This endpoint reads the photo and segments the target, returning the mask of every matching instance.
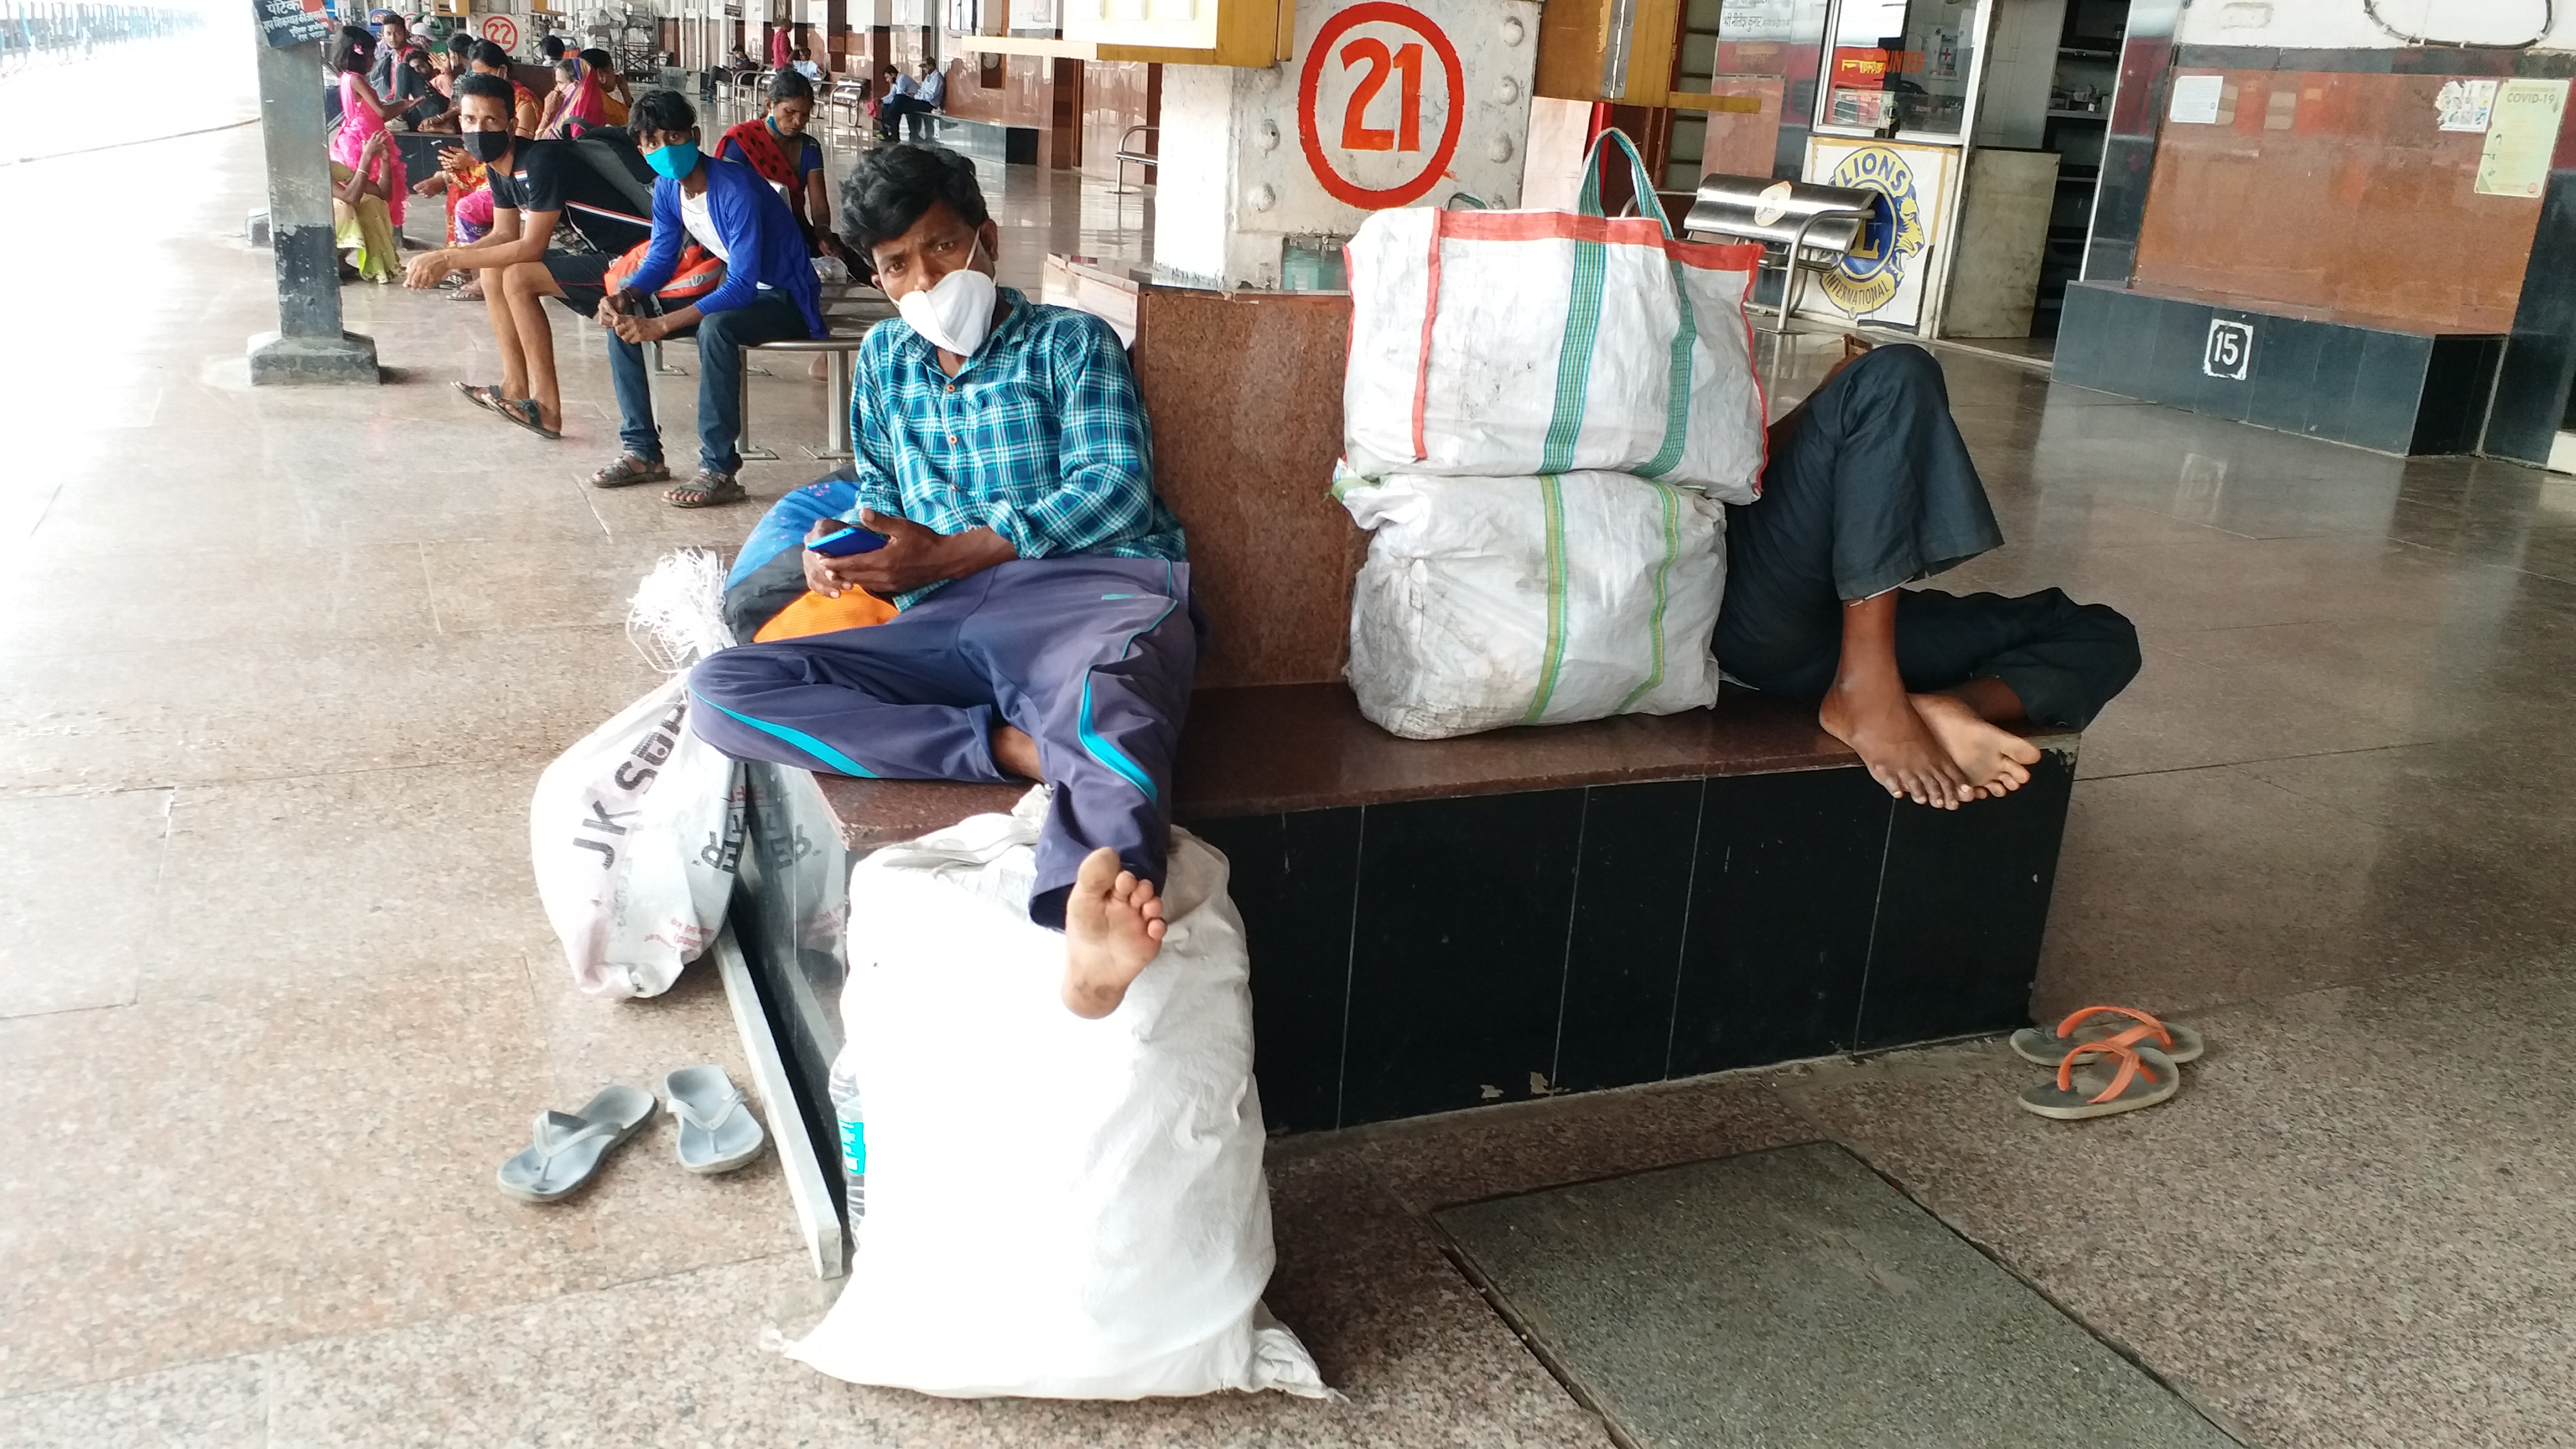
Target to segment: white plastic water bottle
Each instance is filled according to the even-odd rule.
[[[845,1052],[835,1062],[828,1080],[828,1092],[834,1107],[838,1125],[845,1186],[845,1223],[854,1247],[865,1210],[866,1143],[856,1073]]]

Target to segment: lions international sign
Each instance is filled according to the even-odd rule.
[[[1884,200],[1855,251],[1823,276],[1812,295],[1820,308],[1850,318],[1908,327],[1921,324],[1926,290],[1936,280],[1938,248],[1944,240],[1950,169],[1957,155],[1951,148],[1819,137],[1809,143],[1806,180],[1878,193]]]

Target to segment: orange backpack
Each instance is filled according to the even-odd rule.
[[[687,306],[702,300],[723,284],[726,265],[693,240],[684,245],[667,283],[655,295],[661,302],[673,306]],[[610,266],[604,282],[611,296],[626,288],[643,266],[652,244],[649,240],[632,248]]]

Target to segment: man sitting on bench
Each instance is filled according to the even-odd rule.
[[[903,314],[872,329],[856,359],[851,428],[859,523],[885,539],[874,551],[828,556],[838,524],[817,523],[803,559],[809,587],[830,597],[857,588],[894,602],[900,613],[874,626],[719,651],[691,675],[693,728],[726,754],[858,777],[1001,782],[1016,777],[1048,781],[1054,792],[1037,848],[1030,918],[1067,933],[1066,1006],[1086,1018],[1108,1015],[1159,949],[1174,757],[1205,625],[1191,595],[1182,529],[1152,488],[1150,429],[1122,346],[1106,322],[993,284],[998,235],[969,161],[943,148],[903,144],[863,155],[843,187],[842,236]]]
[[[1949,408],[1942,370],[1929,352],[1912,344],[1869,349],[1852,337],[1842,361],[1800,406],[1774,426],[1760,500],[1728,511],[1728,575],[1714,649],[1726,673],[1761,690],[1817,703],[1822,727],[1857,751],[1873,776],[1894,795],[1946,809],[2020,788],[2040,752],[2005,725],[2025,722],[2081,730],[2138,673],[2140,654],[2134,626],[2107,605],[2077,605],[2057,588],[2015,598],[1900,588],[1999,546],[2004,540]]]
[[[668,479],[643,346],[695,331],[699,352],[698,425],[701,466],[692,480],[665,491],[665,502],[692,509],[735,502],[747,496],[739,480],[740,386],[746,346],[825,335],[820,290],[798,221],[773,187],[748,164],[700,154],[695,110],[677,91],[653,90],[638,99],[631,112],[632,132],[654,172],[652,246],[626,287],[600,301],[595,317],[613,333],[609,360],[620,412],[623,456],[592,476],[594,487],[611,488]],[[664,314],[655,300],[690,240],[726,265],[723,282],[700,300]]]
[[[652,235],[634,196],[594,165],[581,148],[596,147],[613,165],[623,161],[618,141],[526,140],[514,136],[515,96],[508,81],[479,73],[457,81],[461,142],[470,157],[487,167],[494,222],[482,241],[426,253],[409,264],[406,286],[432,288],[454,271],[479,269],[504,375],[500,385],[454,384],[470,401],[546,438],[559,438],[563,419],[550,325],[541,308],[544,298],[557,297],[584,319],[593,315],[605,294],[605,273],[621,254]],[[575,228],[598,250],[592,254],[548,249],[557,221],[570,208]]]

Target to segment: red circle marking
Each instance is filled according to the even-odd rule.
[[[506,51],[515,49],[517,37],[515,24],[507,15],[486,15],[480,27],[483,39],[496,44]]]
[[[1324,23],[1314,42],[1302,72],[1298,114],[1300,137],[1311,170],[1329,195],[1349,205],[1372,210],[1405,206],[1435,188],[1454,156],[1463,126],[1464,101],[1462,68],[1457,52],[1444,31],[1423,14],[1394,0],[1367,0],[1337,13]],[[1322,71],[1339,39],[1355,26],[1375,21],[1401,26],[1421,35],[1441,61],[1448,88],[1449,108],[1442,135],[1422,173],[1394,187],[1371,189],[1353,183],[1335,170],[1320,141],[1316,112]]]

